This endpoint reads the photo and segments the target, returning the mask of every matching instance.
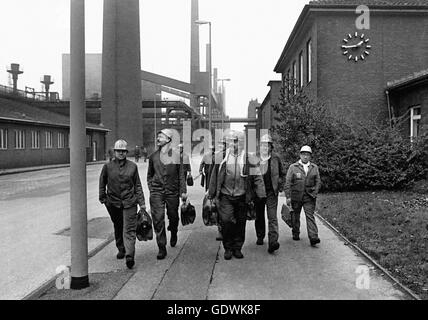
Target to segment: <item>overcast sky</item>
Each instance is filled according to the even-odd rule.
[[[257,98],[261,103],[268,92],[267,84],[269,80],[279,80],[280,76],[272,71],[303,7],[310,0],[199,0],[199,19],[212,21],[212,64],[219,69],[218,78],[230,78],[231,82],[225,82],[227,97],[227,112],[231,117],[246,116],[249,100]],[[69,53],[70,0],[0,0],[0,33],[1,37],[0,58],[0,84],[8,86],[8,75],[5,68],[12,63],[18,63],[24,68],[24,74],[19,77],[18,88],[33,87],[39,92],[41,88],[40,77],[46,74],[53,75],[55,82],[50,91],[62,91],[61,53]],[[191,0],[140,0],[141,47],[142,69],[188,82],[190,77],[190,10]],[[103,0],[86,0],[86,53],[102,53],[102,12]],[[202,25],[200,29],[201,72],[205,70],[205,46],[208,41],[208,25]]]

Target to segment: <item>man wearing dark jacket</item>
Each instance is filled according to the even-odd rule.
[[[147,175],[147,180],[150,193],[150,205],[154,228],[159,251],[157,259],[164,259],[167,254],[166,246],[167,240],[165,226],[165,206],[169,222],[168,230],[171,232],[170,244],[173,248],[177,243],[177,236],[179,219],[178,212],[180,195],[184,203],[187,197],[187,190],[183,167],[180,164],[180,154],[171,147],[173,134],[171,130],[167,129],[163,129],[158,133],[157,140],[158,150],[153,153],[149,158],[149,163]]]
[[[115,156],[113,160],[103,166],[100,176],[99,183],[99,201],[106,206],[114,226],[116,245],[119,251],[117,255],[117,259],[123,259],[126,255],[126,266],[131,269],[134,265],[136,231],[137,215],[137,202],[141,208],[145,209],[145,200],[139,176],[138,169],[136,164],[126,159],[127,149],[127,143],[123,140],[117,140],[114,146],[114,150]]]
[[[267,134],[262,137],[260,141],[260,169],[263,177],[266,193],[266,198],[261,199],[257,197],[255,202],[256,212],[255,226],[257,238],[257,245],[263,245],[266,231],[265,214],[265,207],[267,207],[268,227],[268,252],[271,253],[279,249],[278,236],[278,221],[277,216],[278,196],[279,192],[282,192],[283,176],[284,174],[282,168],[281,161],[278,155],[273,152],[273,142],[271,136]]]
[[[314,215],[316,204],[316,200],[320,187],[321,183],[319,171],[317,165],[310,162],[312,150],[309,146],[303,146],[300,151],[300,160],[289,167],[286,177],[285,187],[284,189],[287,200],[287,205],[291,205],[293,210],[292,221],[293,229],[292,227],[293,240],[300,240],[299,236],[300,230],[300,215],[302,206],[305,212],[307,225],[307,230],[311,246],[314,246],[320,242],[318,235],[318,231]]]
[[[210,199],[214,199],[218,206],[218,210],[220,217],[222,233],[223,237],[224,255],[225,260],[229,260],[233,257],[240,259],[244,257],[241,250],[245,240],[246,215],[249,202],[255,199],[254,191],[260,199],[266,196],[263,182],[256,159],[252,156],[248,155],[244,148],[244,135],[239,133],[233,135],[233,145],[228,149],[222,162],[214,166],[210,180],[209,193],[208,195]]]

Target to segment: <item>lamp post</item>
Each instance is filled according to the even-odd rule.
[[[222,82],[221,86],[222,90],[221,89],[222,97],[222,101],[221,120],[222,128],[224,131],[224,123],[225,107],[225,103],[224,86],[224,81],[231,81],[231,79],[229,78],[225,79],[217,79],[218,82]]]
[[[157,96],[158,96],[162,95],[159,93],[155,93],[154,98],[154,145],[156,149],[156,145],[157,129],[157,111],[156,106]]]
[[[208,101],[209,101],[208,108],[209,129],[210,134],[211,133],[212,127],[212,97],[211,93],[212,89],[212,73],[211,69],[212,61],[212,52],[211,45],[212,47],[211,38],[211,22],[209,21],[197,20],[196,19],[195,24],[201,25],[208,24],[209,26],[209,50],[208,54],[209,56],[208,58],[209,66],[207,66],[208,71],[209,75]]]

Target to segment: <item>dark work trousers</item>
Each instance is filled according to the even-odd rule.
[[[293,226],[292,231],[293,235],[299,235],[300,231],[300,215],[302,207],[304,208],[306,218],[307,230],[308,235],[309,239],[318,239],[318,231],[317,226],[315,220],[314,213],[316,204],[316,200],[309,196],[310,195],[305,194],[301,202],[291,201],[291,205],[293,210],[292,219],[292,224]]]
[[[150,195],[150,201],[151,213],[153,222],[154,230],[156,234],[156,238],[158,247],[162,247],[166,246],[167,242],[166,232],[165,227],[165,206],[169,222],[168,230],[172,232],[177,232],[178,228],[179,218],[178,214],[179,204],[179,197],[177,194],[169,195],[164,193],[156,192],[152,192]]]
[[[129,208],[119,208],[112,206],[106,206],[114,226],[115,239],[117,248],[120,252],[124,252],[128,256],[134,257],[135,255],[136,229],[137,225],[137,207],[136,205]]]
[[[223,245],[225,250],[230,250],[241,249],[245,240],[246,214],[247,206],[245,200],[245,195],[239,197],[235,197],[222,194],[221,193],[219,201],[219,210],[223,240]]]
[[[273,191],[269,191],[266,198],[259,199],[255,202],[256,214],[255,226],[257,238],[260,239],[264,239],[266,231],[265,214],[265,207],[267,207],[268,229],[268,240],[269,244],[277,243],[278,239],[278,223],[277,214],[278,198]]]

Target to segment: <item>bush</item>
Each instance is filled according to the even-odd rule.
[[[359,123],[351,122],[345,118],[340,118],[330,113],[324,105],[312,102],[301,90],[295,95],[287,97],[285,86],[282,86],[280,104],[274,106],[278,123],[273,129],[273,133],[276,143],[275,147],[281,155],[285,168],[298,159],[299,150],[302,145],[310,145],[314,151],[314,161],[319,166],[323,190],[337,191],[377,189],[395,189],[402,188],[416,181],[426,178],[428,173],[428,132],[413,142],[402,136],[398,129],[387,126],[382,126],[368,120]]]

